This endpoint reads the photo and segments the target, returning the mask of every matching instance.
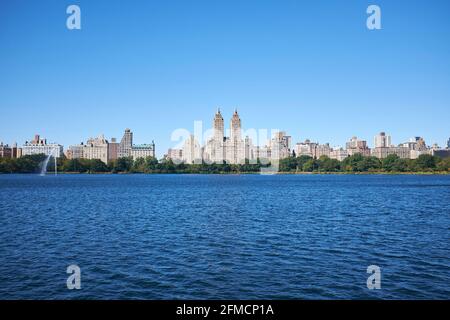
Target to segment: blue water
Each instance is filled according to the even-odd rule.
[[[0,299],[120,299],[361,299],[450,299],[450,176],[314,175],[281,175],[277,176],[243,175],[67,175],[41,177],[36,175],[0,175]],[[66,267],[74,263],[81,268],[81,290],[68,290],[66,286]],[[366,285],[368,265],[378,265],[381,269],[381,290],[369,290]]]

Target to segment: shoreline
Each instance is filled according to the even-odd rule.
[[[84,173],[76,172],[58,172],[57,175],[128,175],[165,175],[169,174],[174,175],[423,175],[427,176],[434,175],[450,175],[450,172],[446,171],[426,172],[427,171],[419,172],[391,172],[375,171],[373,172],[273,172],[275,173],[268,172],[264,173],[260,172],[217,172],[219,173],[199,172],[195,173],[191,172],[120,172],[115,173],[111,172],[82,172]],[[39,173],[28,173],[12,172],[10,173],[0,173],[0,175],[9,175],[13,174],[24,175],[39,175]],[[46,176],[54,176],[54,173],[47,173]]]

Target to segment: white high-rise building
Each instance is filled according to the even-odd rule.
[[[22,156],[29,155],[39,154],[43,154],[48,156],[50,155],[59,158],[63,153],[63,146],[56,143],[47,143],[47,139],[41,139],[39,135],[35,135],[35,138],[30,142],[26,142],[22,147]]]
[[[109,150],[108,142],[103,135],[99,135],[97,138],[91,138],[87,140],[86,144],[82,143],[77,145],[70,146],[67,152],[67,157],[70,159],[80,159],[80,158],[92,160],[93,159],[98,159],[107,164],[109,156],[108,150]]]
[[[184,142],[182,153],[183,161],[186,163],[190,164],[197,163],[195,164],[202,163],[201,149],[199,144],[195,138],[194,135],[190,135]]]
[[[379,134],[374,137],[374,147],[377,148],[386,148],[391,146],[391,137],[390,135],[386,135],[385,132],[380,132]]]
[[[251,163],[255,162],[256,164],[257,157],[256,153],[256,149],[253,145],[252,140],[250,137],[246,136],[244,140],[244,159],[249,161]]]
[[[203,157],[207,162],[221,164],[225,161],[224,139],[225,141],[224,134],[224,121],[219,108],[214,117],[213,122],[213,137],[207,141]]]
[[[371,151],[371,156],[374,156],[380,159],[383,159],[390,155],[394,154],[401,158],[408,159],[406,158],[411,158],[411,148],[410,150],[411,145],[402,144],[398,146],[393,146],[391,143],[391,136],[387,135],[382,131],[379,135],[375,136],[374,141],[375,147]],[[414,148],[422,148],[417,146],[424,144],[423,139],[419,139],[411,146]]]
[[[206,163],[211,164],[211,163],[222,164],[225,162],[229,164],[245,164],[247,159],[251,163],[255,163],[258,158],[266,159],[268,161],[276,159],[282,159],[290,156],[291,146],[291,137],[286,135],[283,131],[279,132],[262,147],[254,146],[252,139],[248,136],[242,138],[242,127],[241,120],[236,109],[230,121],[230,137],[225,137],[224,120],[219,108],[213,119],[213,131],[212,135],[207,141],[204,147],[200,147],[198,141],[191,135],[185,142],[182,150],[173,149],[169,149],[167,157],[173,160],[181,157],[185,163],[191,163],[196,159],[202,160]]]
[[[290,156],[291,140],[291,136],[287,136],[285,132],[284,131],[280,131],[275,134],[275,136],[271,139],[270,143],[271,155],[271,159],[276,160],[282,159],[286,158]]]
[[[83,149],[83,156],[81,156],[85,159],[98,159],[105,163],[106,165],[108,162],[108,142],[105,138],[104,135],[101,135],[96,138],[90,138],[84,146]]]
[[[224,121],[219,109],[215,115],[213,122],[213,137],[207,141],[204,151],[203,157],[206,162],[222,164],[224,162],[232,164],[241,164],[245,163],[246,155],[246,146],[245,142],[242,138],[242,132],[241,121],[236,109],[230,123],[230,137],[224,137]],[[248,147],[248,152],[250,155],[250,147]],[[249,139],[247,143],[251,142]]]
[[[241,164],[245,163],[245,144],[242,138],[241,133],[241,121],[236,109],[231,120],[230,125],[231,131],[230,138],[226,138],[224,141],[225,152],[225,159],[227,163],[234,164]]]

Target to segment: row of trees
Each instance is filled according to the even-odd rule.
[[[228,173],[251,172],[258,172],[261,166],[257,164],[236,165],[224,164],[183,164],[176,164],[171,160],[163,160],[159,161],[154,157],[140,158],[134,160],[130,157],[124,157],[111,162],[107,165],[99,160],[90,160],[82,159],[62,160],[58,166],[58,171],[68,172],[91,173],[97,172],[98,173],[106,172],[117,173]]]
[[[97,159],[67,159],[62,157],[57,160],[57,171],[69,173],[243,173],[258,172],[263,165],[259,164],[245,164],[241,165],[221,164],[176,164],[171,160],[163,160],[159,161],[154,157],[141,158],[134,160],[130,157],[120,158],[107,164]],[[42,155],[34,155],[30,156],[25,156],[17,159],[5,158],[0,158],[0,173],[36,173],[41,171],[46,156]],[[51,159],[47,166],[47,172],[54,172],[54,159]]]
[[[24,156],[20,158],[0,158],[0,173],[34,173],[40,171],[45,160],[46,156],[42,154],[34,155]]]
[[[308,156],[292,157],[284,159],[280,161],[280,171],[283,172],[434,172],[432,171],[446,172],[450,171],[450,158],[443,159],[430,155],[421,155],[416,159],[403,159],[394,154],[390,155],[383,159],[379,159],[371,156],[367,157],[360,154],[356,154],[346,158],[342,161],[323,156],[318,159],[314,159]]]
[[[279,161],[279,172],[450,172],[450,158],[442,159],[429,155],[422,155],[415,159],[402,159],[395,155],[390,155],[384,159],[379,159],[375,157],[366,157],[359,154],[355,154],[341,161],[324,156],[317,159],[308,156],[290,157]],[[90,160],[86,159],[74,159],[58,158],[57,163],[58,172],[83,173],[246,173],[259,172],[261,168],[270,165],[261,163],[236,165],[230,164],[176,164],[171,160],[158,160],[152,157],[142,158],[135,160],[129,157],[124,157],[106,164],[97,159]],[[42,155],[31,155],[16,159],[0,158],[0,173],[30,173],[39,172],[46,157]],[[47,170],[50,172],[54,170],[54,160],[48,162]]]

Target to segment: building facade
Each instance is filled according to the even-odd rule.
[[[13,156],[12,148],[7,145],[8,144],[3,144],[3,142],[1,142],[0,145],[0,158],[12,158]]]
[[[374,148],[386,148],[391,146],[391,137],[390,135],[386,135],[385,132],[380,132],[379,134],[374,137]]]
[[[330,143],[325,143],[327,144],[321,144],[323,145],[317,144],[316,149],[316,153],[315,158],[319,159],[319,158],[323,156],[330,157],[330,156],[332,149],[329,144]]]
[[[111,142],[108,145],[108,160],[111,161],[117,160],[118,156],[119,147],[119,143],[117,142],[116,138],[111,138]]]
[[[188,164],[201,164],[202,162],[202,154],[200,145],[193,135],[191,134],[184,142],[183,148],[182,151],[183,162],[187,163]]]
[[[39,135],[35,135],[34,139],[29,142],[27,141],[22,147],[22,156],[29,155],[39,154],[43,154],[48,156],[50,155],[59,158],[63,153],[63,146],[56,143],[47,143],[47,139],[41,139]]]
[[[155,157],[155,145],[153,140],[151,144],[147,144],[133,145],[131,149],[131,157],[135,160],[139,158]]]
[[[300,142],[296,144],[294,150],[297,157],[302,156],[307,156],[315,158],[316,156],[316,150],[318,145],[319,144],[311,142],[308,138],[304,142]]]
[[[335,159],[339,161],[341,161],[348,157],[349,156],[348,151],[342,148],[333,148],[333,149],[330,153],[330,157],[331,159]]]
[[[68,159],[76,159],[83,158],[83,151],[84,145],[83,143],[79,145],[70,146],[66,151],[65,154]]]
[[[219,109],[216,113],[213,120],[213,135],[206,143],[202,157],[207,163],[216,163],[221,164],[225,162],[231,164],[241,164],[245,163],[246,153],[249,155],[253,154],[250,147],[246,145],[252,141],[247,136],[247,140],[242,139],[242,129],[241,120],[237,111],[234,112],[230,122],[230,137],[225,137],[224,128],[224,120]],[[183,149],[183,157],[187,159],[188,155],[184,153]]]
[[[183,160],[183,151],[182,149],[178,149],[173,148],[169,149],[168,150],[166,157],[168,159],[172,159],[173,162],[177,163],[181,163]]]
[[[104,135],[101,135],[96,138],[90,138],[86,143],[83,148],[83,151],[82,158],[91,160],[94,159],[98,159],[105,163],[106,165],[108,162],[108,142],[105,138]]]
[[[69,159],[86,159],[91,160],[96,159],[100,160],[106,164],[108,163],[109,155],[108,157],[109,147],[109,142],[105,139],[104,135],[100,135],[96,138],[89,138],[86,143],[87,144],[82,143],[77,145],[70,146],[66,153],[66,157]]]
[[[224,120],[219,108],[213,117],[213,133],[202,147],[192,134],[184,142],[183,149],[169,149],[166,156],[174,161],[183,161],[187,163],[202,163],[200,162],[223,164],[223,163],[234,164],[256,163],[258,158],[270,161],[284,158],[290,156],[291,148],[291,137],[282,131],[278,132],[267,142],[265,146],[254,146],[252,139],[248,136],[242,137],[242,124],[237,110],[234,111],[230,123],[230,137],[225,136]]]
[[[409,159],[411,156],[411,150],[407,147],[400,146],[398,147],[393,146],[389,147],[377,147],[371,150],[371,155],[380,159],[383,159],[390,155],[394,154],[401,158],[405,159]]]
[[[367,141],[359,139],[355,136],[350,139],[350,141],[346,143],[346,149],[349,156],[356,154],[360,154],[364,156],[370,156],[371,152],[367,144]]]
[[[117,146],[113,146],[113,150],[117,148],[117,156],[113,153],[110,157],[117,157],[114,159],[125,157],[132,157],[134,160],[138,158],[156,157],[155,144],[153,140],[151,144],[147,144],[133,145],[133,133],[128,127],[125,131],[123,136],[120,142]]]
[[[271,160],[278,160],[286,158],[290,156],[291,148],[291,136],[287,136],[285,131],[281,131],[280,132],[276,132],[274,136],[271,140],[270,147],[271,150],[270,157]]]
[[[118,152],[117,157],[119,158],[124,157],[128,157],[132,156],[131,151],[133,144],[133,134],[130,129],[126,128],[125,131],[120,143],[118,147]]]

